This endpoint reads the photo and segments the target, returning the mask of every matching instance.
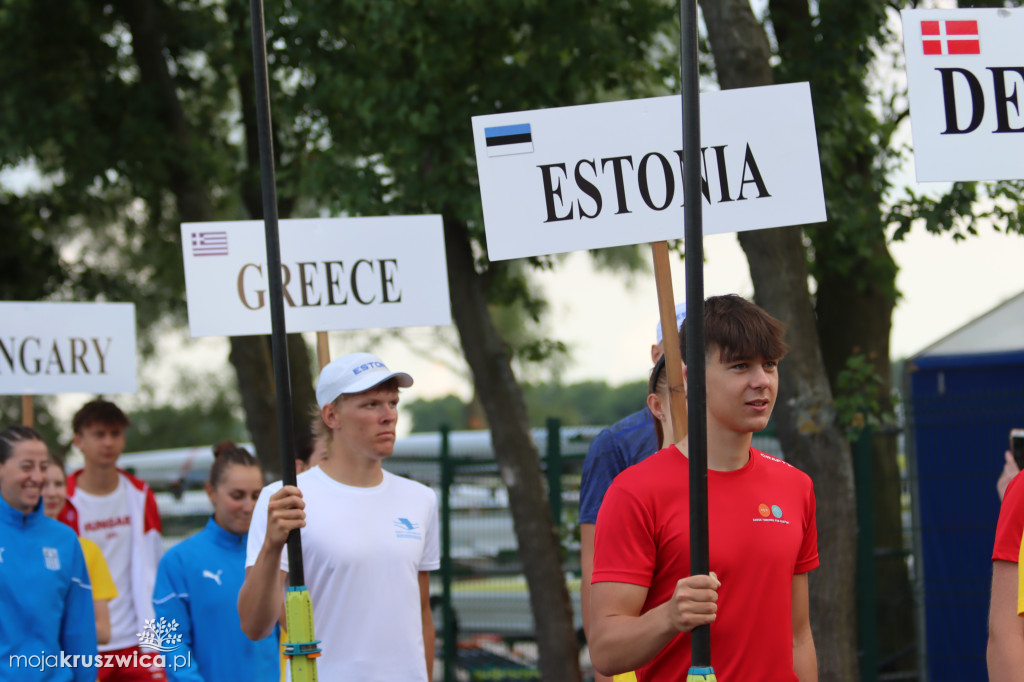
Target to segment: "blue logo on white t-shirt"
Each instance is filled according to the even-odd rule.
[[[415,523],[404,517],[398,517],[393,524],[396,529],[396,537],[401,538],[422,539],[422,533],[419,532],[420,524]]]

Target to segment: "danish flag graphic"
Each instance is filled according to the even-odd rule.
[[[924,55],[980,55],[980,44],[977,20],[928,20],[921,22],[921,29]]]

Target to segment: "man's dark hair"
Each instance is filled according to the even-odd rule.
[[[717,347],[723,360],[729,362],[739,359],[759,357],[774,361],[780,360],[790,349],[784,341],[785,326],[757,305],[738,295],[730,294],[708,298],[704,303],[705,348],[709,351]],[[685,323],[679,335],[681,356],[685,363],[686,353]]]
[[[123,428],[130,426],[130,421],[123,411],[113,403],[101,399],[97,399],[84,404],[73,417],[72,424],[74,433],[81,434],[85,428],[94,424],[101,424],[107,426],[119,426]]]

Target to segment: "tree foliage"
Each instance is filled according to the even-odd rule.
[[[605,381],[592,380],[564,385],[556,382],[522,383],[530,424],[534,428],[544,427],[549,417],[558,418],[563,425],[608,425],[637,410],[644,404],[648,392],[647,381],[631,382],[617,386],[610,386]],[[457,396],[449,395],[434,399],[420,399],[411,401],[405,408],[411,415],[413,432],[434,431],[443,423],[454,429],[469,429],[481,426],[473,423],[473,408]]]

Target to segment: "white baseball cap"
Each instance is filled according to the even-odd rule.
[[[677,331],[685,319],[686,309],[685,303],[680,303],[675,306],[676,318],[676,323]],[[656,329],[656,343],[659,344],[663,341],[662,325],[659,319]]]
[[[321,370],[316,390],[317,402],[321,409],[335,400],[341,395],[362,393],[392,378],[397,378],[399,387],[407,388],[413,385],[413,379],[409,374],[402,372],[391,372],[379,357],[370,353],[353,353],[338,358],[332,361]]]

